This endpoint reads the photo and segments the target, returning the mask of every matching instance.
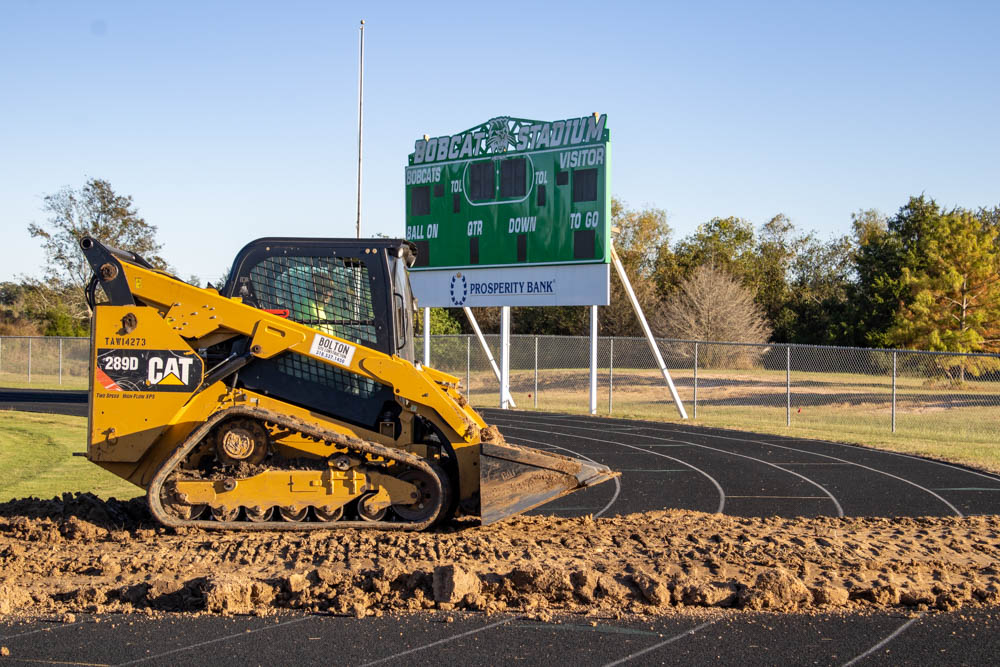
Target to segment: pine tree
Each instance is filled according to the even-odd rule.
[[[902,284],[912,297],[898,312],[889,333],[889,339],[897,345],[949,352],[1000,352],[1000,251],[996,245],[998,230],[992,226],[987,226],[969,211],[957,210],[937,217],[933,223],[921,231],[921,260],[916,267],[903,267]],[[967,371],[977,375],[986,370],[1000,367],[1000,363],[993,358],[948,358],[945,365],[958,367],[962,381]]]

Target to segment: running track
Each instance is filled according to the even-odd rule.
[[[331,616],[283,616],[275,619],[200,617],[123,617],[83,618],[72,624],[40,621],[0,625],[0,644],[12,650],[1,662],[13,664],[258,664],[496,664],[503,661],[542,665],[691,664],[993,664],[1000,653],[1000,610],[988,609],[907,617],[899,613],[788,615],[720,611],[643,621],[604,621],[592,626],[587,618],[563,617],[545,623],[512,616],[426,614],[358,620]],[[942,463],[842,444],[679,425],[538,413],[483,410],[485,420],[500,427],[508,441],[595,460],[622,472],[622,479],[567,496],[534,512],[567,516],[586,514],[609,516],[653,509],[680,508],[745,516],[894,516],[994,514],[1000,510],[1000,476]],[[23,402],[9,401],[9,391],[0,395],[0,407],[79,412],[79,402],[26,394]]]

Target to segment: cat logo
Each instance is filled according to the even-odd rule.
[[[194,360],[192,357],[171,357],[150,357],[148,363],[147,384],[151,386],[155,385],[162,386],[173,386],[182,387],[188,385],[190,376],[191,366]]]
[[[203,361],[189,350],[146,350],[131,348],[103,348],[98,350],[95,378],[106,390],[116,392],[190,392],[202,383]]]

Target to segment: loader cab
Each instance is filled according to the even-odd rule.
[[[413,361],[413,303],[406,270],[415,257],[414,247],[405,241],[384,239],[261,238],[246,245],[237,256],[221,295],[241,298],[245,304],[271,312],[355,344]],[[240,371],[234,385],[253,391],[280,396],[284,400],[378,432],[389,425],[398,436],[401,426],[398,415],[401,409],[390,386],[291,350],[272,358],[255,360]],[[222,350],[223,357],[239,350]]]
[[[240,297],[248,305],[287,315],[288,318],[324,332],[379,351],[414,361],[413,330],[414,304],[406,270],[415,260],[415,248],[408,241],[387,239],[262,238],[247,244],[237,256],[222,294],[228,297]]]

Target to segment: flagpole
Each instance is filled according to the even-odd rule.
[[[358,163],[357,186],[357,211],[356,232],[357,238],[361,238],[361,213],[362,191],[362,141],[363,119],[363,84],[364,62],[364,34],[365,20],[360,20],[360,45],[359,68],[359,87],[358,100],[359,104],[358,121]]]

